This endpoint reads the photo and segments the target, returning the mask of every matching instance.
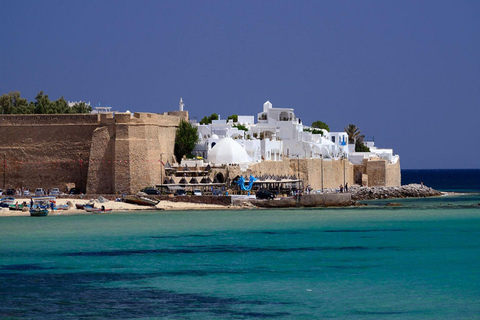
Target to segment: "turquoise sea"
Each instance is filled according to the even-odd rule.
[[[365,207],[325,209],[199,211],[167,211],[97,215],[50,216],[45,218],[17,217],[0,217],[0,318],[5,319],[330,319],[480,319],[480,196],[477,192],[463,195],[434,198],[372,201]],[[386,202],[402,203],[403,207],[385,207]]]

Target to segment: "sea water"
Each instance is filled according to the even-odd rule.
[[[480,319],[480,197],[478,193],[436,198],[370,201],[366,207],[324,209],[189,211],[161,211],[145,213],[121,213],[105,215],[57,215],[44,218],[22,217],[5,217],[0,219],[0,317],[10,319],[243,319]],[[387,202],[401,203],[402,207],[386,207]]]

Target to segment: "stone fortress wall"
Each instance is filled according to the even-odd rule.
[[[188,119],[188,111],[178,111],[163,114],[135,113],[56,115],[0,115],[0,162],[5,154],[7,164],[5,179],[7,184],[3,186],[3,165],[0,169],[0,187],[26,187],[32,191],[39,187],[46,189],[57,187],[64,191],[66,186],[74,186],[89,194],[106,194],[135,193],[147,186],[158,185],[162,180],[161,165],[160,161],[174,163],[174,145],[176,128],[181,119]],[[314,189],[329,188],[337,188],[345,182],[351,185],[357,184],[369,186],[399,186],[401,182],[399,162],[391,164],[382,159],[370,159],[357,166],[347,160],[293,159],[285,158],[285,161],[264,161],[250,166],[246,172],[242,172],[237,165],[215,170],[231,178],[240,175],[246,176],[277,175],[299,176],[304,182],[304,186],[310,186]]]
[[[5,172],[6,187],[24,187],[33,190],[39,187],[46,189],[57,187],[63,191],[68,186],[74,186],[88,193],[133,193],[146,186],[160,182],[160,160],[172,162],[175,134],[180,118],[188,118],[188,113],[179,115],[140,113],[93,114],[59,115],[0,115],[0,159],[4,154],[7,164]],[[3,167],[0,178],[3,179]],[[3,188],[3,180],[0,184]]]
[[[399,161],[395,164],[389,164],[385,159],[373,159],[365,160],[361,165],[355,165],[346,160],[341,159],[337,160],[333,159],[324,160],[320,159],[291,159],[285,157],[283,161],[278,162],[274,161],[265,161],[251,166],[243,173],[238,166],[229,167],[228,175],[231,179],[239,175],[248,176],[261,176],[265,174],[283,176],[293,176],[298,177],[304,181],[304,187],[310,186],[313,189],[318,190],[332,188],[338,188],[346,183],[350,186],[355,185],[364,185],[369,187],[376,186],[401,186],[400,164]],[[227,172],[222,172],[225,176]]]

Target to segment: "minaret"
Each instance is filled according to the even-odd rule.
[[[184,107],[184,103],[182,99],[183,98],[180,98],[179,107],[179,111],[183,111]]]
[[[268,110],[272,108],[272,105],[270,101],[266,101],[263,106],[263,112],[268,112]]]

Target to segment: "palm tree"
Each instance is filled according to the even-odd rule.
[[[361,137],[361,133],[360,129],[353,124],[349,124],[347,128],[346,126],[344,129],[348,136],[349,144],[354,143],[352,144],[356,143],[357,139]]]

